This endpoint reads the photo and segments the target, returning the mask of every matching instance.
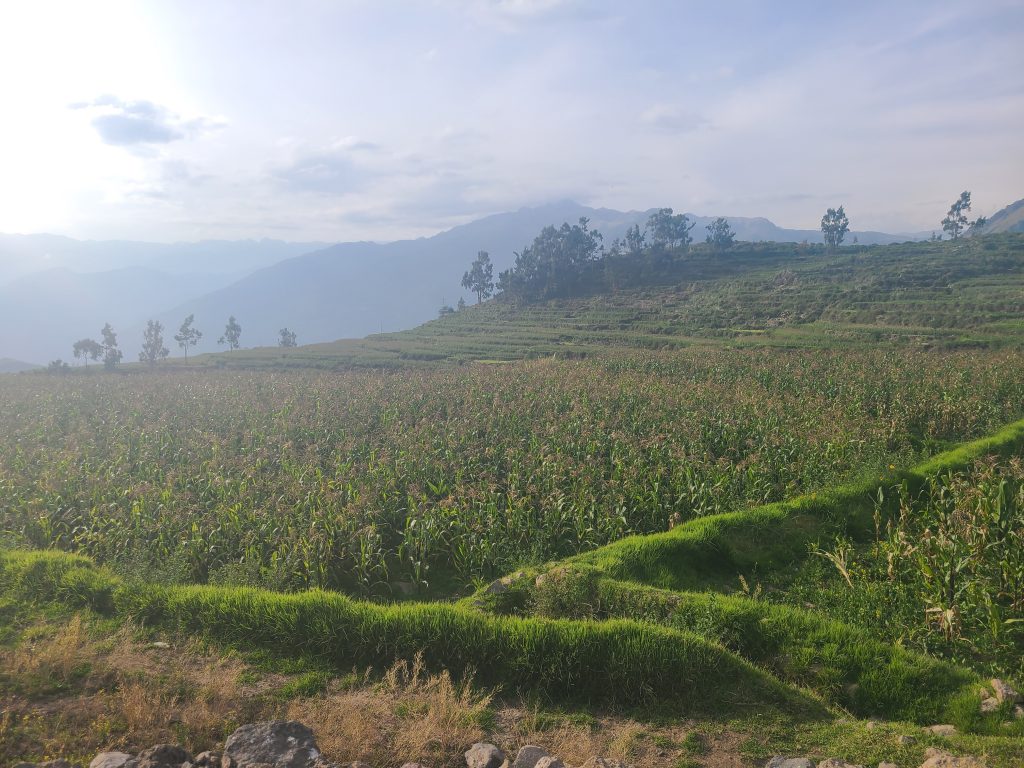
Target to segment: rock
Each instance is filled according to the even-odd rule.
[[[1021,699],[1020,694],[1003,681],[997,678],[994,678],[989,682],[995,694],[995,698],[999,703],[1008,702],[1016,705]]]
[[[38,768],[81,768],[78,764],[74,764],[64,759],[57,759],[48,761],[38,764]]]
[[[143,751],[137,757],[126,763],[125,768],[179,768],[184,763],[192,763],[193,755],[178,745],[160,744]]]
[[[899,768],[896,764],[884,761],[879,763],[877,768]]]
[[[354,762],[343,764],[339,768],[372,768],[369,764],[359,761],[354,761]]]
[[[170,644],[166,642],[162,641],[155,641],[150,643],[149,643],[148,647],[161,650],[168,649],[170,648]]]
[[[865,723],[865,728],[869,730],[873,730],[879,727],[879,723],[872,720],[870,720]]]
[[[913,736],[901,734],[896,736],[896,742],[901,746],[909,746],[915,744],[917,739]]]
[[[23,762],[18,762],[13,764],[12,768],[37,768],[37,765],[35,763]]]
[[[957,733],[955,726],[948,724],[931,725],[924,728],[925,731],[934,735],[945,737],[951,737]]]
[[[541,758],[535,763],[535,768],[565,768],[565,765],[560,758],[551,756],[546,756]]]
[[[196,768],[221,768],[222,764],[222,756],[220,752],[212,751],[205,751],[196,755],[193,762]]]
[[[782,756],[775,756],[768,761],[765,768],[815,768],[814,763],[807,758],[789,758]]]
[[[830,758],[818,763],[818,768],[865,768],[862,764],[852,764],[836,758]]]
[[[468,768],[499,768],[505,760],[505,753],[493,744],[479,742],[472,745],[464,754]]]
[[[89,768],[122,768],[126,762],[132,759],[132,756],[123,752],[114,751],[110,752],[104,752],[97,754],[89,764]]]
[[[525,745],[519,750],[511,768],[534,768],[542,757],[550,757],[549,753],[541,747],[533,745]]]
[[[595,756],[588,759],[580,768],[627,768],[626,764],[616,759],[597,756]]]
[[[1024,719],[1024,707],[1019,705],[1014,708],[1014,715],[1015,719]]]
[[[919,768],[986,768],[985,763],[978,758],[970,756],[957,757],[941,750],[930,748],[925,752],[926,760]]]
[[[997,699],[991,697],[980,700],[980,711],[983,713],[990,713],[996,711],[1000,705]]]
[[[426,768],[422,764],[414,762],[410,762],[402,765],[401,768]]]
[[[310,768],[320,754],[311,730],[299,722],[278,720],[244,725],[235,730],[226,742],[222,761],[231,760],[235,768],[306,768]]]

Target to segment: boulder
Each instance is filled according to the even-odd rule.
[[[1017,705],[1014,709],[1014,719],[1024,719],[1024,709],[1021,705]]]
[[[426,768],[422,764],[414,762],[409,762],[403,764],[400,768]]]
[[[914,736],[902,734],[896,736],[896,741],[898,745],[903,746],[909,746],[915,744],[917,740]]]
[[[560,758],[552,756],[546,756],[541,758],[535,763],[535,768],[565,768],[565,765]]]
[[[468,768],[499,768],[505,762],[505,756],[504,752],[494,745],[489,743],[478,742],[473,744],[464,754]]]
[[[89,768],[122,768],[128,761],[133,759],[131,755],[123,752],[115,751],[105,752],[97,754],[89,764]]]
[[[78,764],[74,764],[64,759],[55,759],[38,764],[38,768],[81,768]]]
[[[1008,702],[1015,704],[1020,702],[1021,698],[1020,694],[1003,681],[997,678],[994,678],[989,682],[995,694],[996,699],[999,703]]]
[[[137,757],[126,762],[124,768],[180,768],[183,763],[192,763],[193,755],[179,745],[160,744],[143,751]]]
[[[193,763],[196,768],[221,768],[222,764],[222,756],[220,752],[212,751],[204,751],[195,756]]]
[[[984,714],[991,713],[997,710],[1000,705],[999,701],[996,698],[991,697],[987,698],[983,698],[980,703],[980,711]]]
[[[921,764],[920,768],[986,768],[985,763],[978,758],[971,756],[963,756],[957,757],[938,749],[930,748],[925,753],[926,758],[925,762]]]
[[[525,745],[519,750],[511,768],[534,768],[542,757],[550,757],[550,754],[544,749],[538,746],[532,745]]]
[[[320,754],[311,730],[300,722],[277,720],[244,725],[235,730],[225,744],[222,766],[229,759],[234,768],[311,768]]]
[[[896,764],[884,761],[879,763],[877,768],[899,768]]]
[[[807,758],[788,758],[784,756],[774,756],[766,763],[765,768],[815,768],[814,762]]]
[[[854,764],[835,758],[830,758],[818,763],[818,768],[865,768],[862,764]]]
[[[957,733],[955,726],[948,724],[939,724],[930,726],[924,728],[925,731],[934,735],[945,737],[951,737]]]

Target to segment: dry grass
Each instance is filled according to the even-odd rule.
[[[240,660],[213,655],[193,643],[162,649],[139,641],[137,630],[126,626],[110,637],[99,637],[88,622],[77,616],[61,624],[42,625],[25,632],[17,648],[0,650],[0,764],[65,757],[85,764],[99,751],[113,748],[135,753],[158,742],[176,742],[195,752],[219,747],[238,724],[283,716],[303,721],[313,728],[322,752],[336,762],[362,760],[378,767],[418,761],[434,768],[464,766],[463,751],[476,740],[492,740],[512,755],[525,743],[538,743],[574,766],[594,755],[617,757],[639,768],[676,764],[684,757],[696,766],[741,766],[735,743],[725,749],[713,748],[696,758],[681,745],[690,728],[651,729],[625,718],[582,719],[548,714],[496,701],[494,692],[475,688],[471,679],[453,680],[449,674],[427,675],[420,659],[397,663],[378,681],[366,674],[332,680],[324,692],[282,701],[281,692],[289,677],[257,671]],[[47,679],[60,685],[42,685]]]

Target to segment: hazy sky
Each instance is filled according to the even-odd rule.
[[[0,11],[0,232],[56,232],[77,237],[164,240],[252,237],[335,240],[390,239],[428,234],[488,213],[567,198],[591,205],[635,210],[664,205],[704,215],[765,215],[783,226],[816,228],[825,206],[845,204],[855,229],[932,230],[962,189],[973,191],[976,213],[990,213],[1024,195],[1024,1],[802,2],[511,0],[194,1],[4,0]]]

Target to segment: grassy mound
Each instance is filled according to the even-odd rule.
[[[609,705],[653,705],[675,714],[696,714],[772,707],[806,716],[822,716],[826,710],[814,700],[782,684],[722,646],[693,633],[629,620],[596,622],[491,616],[450,604],[382,606],[323,591],[283,594],[258,589],[199,586],[150,586],[128,584],[81,557],[54,552],[7,552],[0,555],[0,588],[9,600],[57,601],[107,612],[144,624],[204,636],[230,647],[312,656],[344,670],[369,665],[383,670],[398,659],[410,659],[420,653],[428,667],[463,674],[472,672],[480,683],[533,693],[552,700]]]

